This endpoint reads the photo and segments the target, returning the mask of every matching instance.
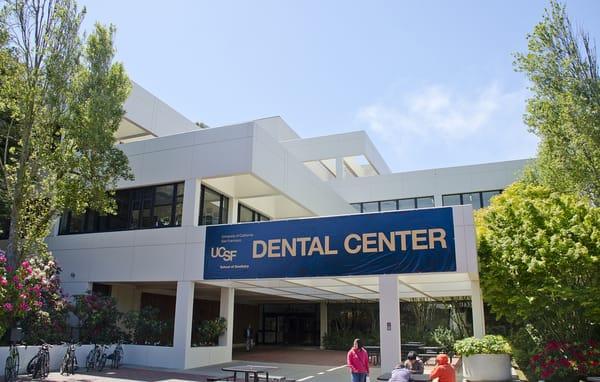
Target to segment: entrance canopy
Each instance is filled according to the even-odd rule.
[[[343,277],[295,278],[291,279],[257,279],[206,281],[202,283],[223,287],[229,287],[240,290],[272,296],[277,296],[305,301],[345,301],[352,300],[375,301],[380,299],[379,276],[347,276]],[[406,301],[417,298],[436,300],[446,297],[472,297],[472,281],[468,273],[455,273],[419,274],[397,275],[398,283],[398,293],[400,300]]]

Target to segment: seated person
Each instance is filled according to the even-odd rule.
[[[404,364],[405,368],[409,370],[411,374],[423,374],[424,372],[424,365],[423,361],[419,358],[417,356],[416,352],[412,351],[410,351],[407,356],[407,359]]]
[[[411,372],[405,368],[403,364],[398,364],[395,369],[391,371],[391,378],[387,381],[390,382],[408,382],[412,381],[411,374]]]
[[[430,380],[433,380],[434,378],[438,378],[438,382],[456,382],[455,375],[455,371],[453,367],[449,363],[449,357],[445,354],[438,354],[436,357],[436,366],[432,371],[429,377]]]

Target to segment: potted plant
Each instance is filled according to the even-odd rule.
[[[200,346],[216,346],[218,343],[219,336],[225,333],[226,329],[226,319],[222,317],[211,320],[205,320],[201,322],[198,328]]]
[[[511,380],[511,361],[510,357],[512,353],[510,345],[502,336],[494,335],[487,335],[482,338],[469,337],[456,342],[453,347],[456,353],[462,356],[463,378],[470,380],[501,381]]]

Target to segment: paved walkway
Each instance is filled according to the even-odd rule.
[[[345,363],[346,351],[327,351],[316,348],[292,348],[266,347],[256,349],[252,352],[238,351],[234,352],[234,362],[185,370],[154,369],[129,366],[116,370],[108,369],[100,373],[81,373],[71,376],[62,376],[57,373],[51,373],[46,381],[53,382],[130,382],[134,381],[151,382],[173,382],[196,381],[204,382],[208,376],[218,376],[227,374],[220,369],[227,366],[254,365],[265,365],[277,367],[269,374],[283,376],[301,382],[347,382],[351,379]],[[371,367],[371,381],[376,382],[377,376],[381,375],[382,371],[376,367]],[[430,372],[431,366],[426,367],[426,373]],[[31,380],[22,377],[23,382]],[[460,372],[456,381],[460,381]]]
[[[235,349],[233,353],[233,359],[243,361],[284,363],[291,364],[317,365],[322,366],[338,366],[346,363],[346,351],[322,350],[316,347],[283,347],[275,346],[271,347],[267,346],[256,348],[249,352],[244,349]]]

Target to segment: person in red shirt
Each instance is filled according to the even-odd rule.
[[[352,379],[350,380],[353,382],[365,382],[367,377],[369,373],[369,366],[368,353],[364,348],[360,339],[355,339],[352,348],[348,351],[347,358],[347,365],[351,370]]]
[[[429,379],[432,380],[439,377],[438,382],[456,382],[455,375],[455,371],[453,367],[449,363],[449,357],[445,354],[438,354],[436,357],[436,365],[430,374]]]

